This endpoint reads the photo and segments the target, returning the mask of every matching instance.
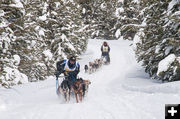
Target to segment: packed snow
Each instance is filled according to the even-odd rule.
[[[137,63],[135,57],[133,49],[131,45],[134,42],[125,40],[113,40],[107,41],[111,49],[110,53],[111,61],[110,65],[105,65],[101,67],[98,71],[92,74],[86,74],[83,69],[85,64],[88,64],[88,62],[101,57],[100,47],[104,40],[89,40],[87,51],[81,56],[79,62],[81,66],[81,71],[79,76],[85,79],[89,79],[91,83],[87,97],[80,103],[75,103],[75,99],[73,97],[70,102],[65,103],[62,98],[58,98],[56,94],[56,85],[55,76],[51,76],[47,78],[47,80],[15,86],[10,89],[0,88],[0,118],[3,119],[164,119],[165,113],[165,104],[173,104],[180,103],[180,81],[169,83],[162,83],[155,80],[150,79],[148,75],[144,71],[140,64]],[[63,80],[60,77],[59,80]]]

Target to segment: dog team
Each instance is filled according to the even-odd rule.
[[[70,97],[76,96],[75,97],[77,104],[79,101],[79,99],[82,103],[82,99],[86,96],[87,96],[88,91],[89,87],[89,83],[90,84],[92,83],[88,80],[84,80],[81,78],[77,79],[73,84],[74,85],[70,85],[68,80],[63,80],[61,84],[58,88],[57,91],[58,96],[61,96],[62,95],[67,103],[68,102],[70,101]]]
[[[96,70],[100,68],[103,64],[105,64],[104,60],[102,59],[104,58],[99,58],[101,59],[96,59],[92,62],[89,62],[89,65],[85,65],[84,67],[85,73],[89,73],[90,74],[96,72]]]
[[[57,62],[56,64],[57,70],[55,74],[56,76],[56,92],[58,96],[62,95],[64,98],[66,102],[70,100],[70,97],[72,97],[74,93],[74,95],[78,104],[79,100],[80,100],[81,102],[86,95],[87,95],[89,87],[89,83],[90,84],[92,83],[88,80],[85,80],[81,78],[78,78],[77,76],[80,71],[80,66],[78,62],[76,61],[76,57],[72,55],[70,58],[63,60]],[[101,47],[101,50],[102,54],[100,59],[96,59],[92,62],[89,62],[89,66],[87,65],[85,65],[85,72],[89,72],[89,74],[93,73],[94,72],[104,64],[109,64],[110,62],[109,54],[110,50],[110,48],[106,41],[105,41]],[[64,76],[63,80],[59,86],[59,82],[58,78],[63,72]]]
[[[85,73],[89,73],[90,74],[96,72],[96,70],[102,66],[104,64],[109,64],[110,62],[110,55],[109,57],[110,48],[108,44],[106,43],[108,42],[103,42],[103,45],[101,47],[101,51],[102,53],[101,58],[97,59],[93,60],[95,61],[89,62],[89,65],[86,64],[84,67]]]
[[[57,69],[56,74],[55,72],[56,78],[56,91],[58,96],[63,96],[66,102],[70,100],[70,97],[74,96],[71,94],[74,94],[76,98],[76,102],[78,103],[80,99],[81,102],[84,96],[85,97],[87,95],[89,84],[92,83],[88,80],[85,80],[81,78],[78,78],[77,76],[80,71],[80,66],[78,62],[77,63],[76,58],[75,56],[71,56],[70,58],[59,61],[56,65]],[[58,79],[61,74],[64,74],[63,78],[63,82],[62,80],[61,83]],[[58,83],[60,82],[60,84]]]

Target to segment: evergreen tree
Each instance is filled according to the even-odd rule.
[[[141,19],[137,17],[139,17],[140,7],[140,2],[132,0],[123,0],[125,1],[119,0],[121,1],[117,1],[116,6],[116,15],[117,21],[114,28],[116,32],[115,36],[117,37],[115,38],[120,38],[118,37],[122,36],[126,39],[132,40],[133,39],[135,34],[136,34],[140,27]]]
[[[178,20],[178,14],[177,14],[180,9],[178,6],[179,6],[179,2],[175,0],[158,1],[154,1],[153,0],[149,1],[143,1],[143,5],[147,5],[143,14],[145,17],[144,22],[148,25],[144,26],[143,32],[144,30],[144,34],[145,35],[141,36],[142,41],[138,45],[138,49],[137,47],[136,53],[138,57],[138,61],[143,61],[143,66],[145,67],[145,71],[150,74],[151,77],[165,81],[169,81],[180,80],[179,76],[180,74],[180,64],[177,59],[180,54],[180,36],[179,29],[180,23]],[[161,68],[163,64],[164,61],[170,59],[169,64],[166,65],[167,69],[166,70],[162,70]]]
[[[20,84],[24,82],[27,82],[27,76],[22,73],[18,70],[19,68],[21,58],[19,53],[18,50],[20,50],[21,45],[18,45],[19,39],[21,37],[20,33],[24,28],[23,15],[24,17],[25,10],[22,2],[18,1],[8,0],[3,0],[1,1],[0,2],[0,47],[0,84],[2,84],[2,86],[7,87],[17,84]],[[18,76],[19,78],[16,77]]]
[[[115,35],[115,30],[113,29],[116,22],[115,13],[115,8],[116,0],[115,1],[105,0],[97,0],[87,1],[89,0],[85,1],[81,3],[81,7],[82,6],[84,11],[82,15],[84,20],[84,23],[88,25],[89,26],[87,30],[91,37],[92,38],[98,38],[113,39],[115,38],[114,33]]]
[[[53,75],[56,67],[56,62],[60,59],[64,58],[71,54],[76,54],[78,55],[85,51],[87,44],[87,36],[83,30],[87,27],[82,23],[81,12],[82,11],[79,5],[74,3],[73,1],[45,0],[29,0],[24,2],[18,1],[8,0],[10,1],[1,1],[1,8],[0,12],[1,18],[1,24],[2,28],[0,31],[2,35],[0,36],[2,40],[0,42],[1,50],[0,48],[1,56],[1,66],[0,70],[2,71],[0,75],[0,83],[4,86],[8,87],[12,85],[19,84],[24,82],[31,81],[43,80],[49,75]],[[16,80],[21,76],[23,80]]]

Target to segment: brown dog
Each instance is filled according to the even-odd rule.
[[[89,86],[91,83],[89,80],[83,80],[83,97],[87,96],[88,92]]]
[[[74,94],[75,94],[77,104],[79,102],[78,97],[80,98],[80,101],[82,101],[83,95],[83,84],[82,86],[83,82],[83,81],[78,79],[78,80],[75,81],[73,85]]]

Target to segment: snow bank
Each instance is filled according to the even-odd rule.
[[[0,111],[2,111],[6,110],[6,107],[4,102],[0,97]]]
[[[159,76],[160,73],[164,71],[164,72],[167,71],[170,66],[174,61],[176,58],[177,57],[173,54],[171,54],[169,55],[165,58],[159,62],[158,67],[157,75]]]
[[[4,71],[7,72],[5,76],[3,78],[6,80],[2,80],[2,85],[10,86],[13,85],[25,83],[28,83],[28,77],[24,74],[19,71],[19,70],[9,67],[6,67],[5,66]]]

